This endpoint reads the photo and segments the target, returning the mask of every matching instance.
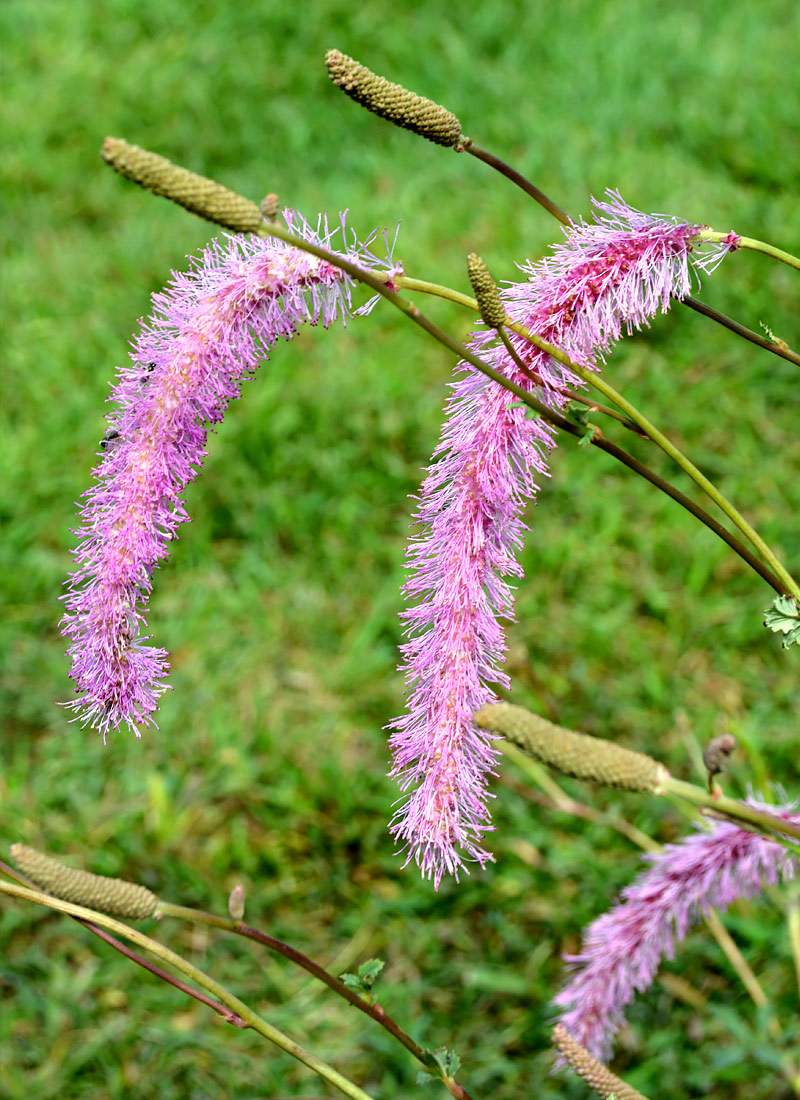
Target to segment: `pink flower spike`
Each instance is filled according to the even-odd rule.
[[[446,410],[446,423],[422,488],[415,520],[422,526],[408,548],[405,596],[416,604],[403,613],[407,640],[402,648],[409,709],[392,724],[393,771],[403,794],[391,827],[396,840],[437,888],[444,873],[457,877],[468,861],[483,865],[492,858],[480,839],[491,827],[486,787],[498,757],[490,735],[474,726],[470,715],[509,683],[502,667],[506,645],[499,618],[513,618],[512,588],[505,578],[523,576],[516,557],[526,529],[521,517],[527,501],[536,494],[536,475],[548,475],[547,455],[555,445],[555,433],[542,419],[529,419],[507,391],[462,362]],[[595,220],[570,225],[550,257],[521,268],[529,277],[500,291],[507,314],[587,368],[598,370],[611,346],[691,291],[692,272],[726,253],[727,247],[698,241],[701,226],[634,210],[614,191],[602,202],[594,200]],[[557,388],[585,388],[574,373],[515,333],[508,334],[523,364],[542,381],[538,385],[520,370],[491,328],[475,331],[469,346],[500,372],[556,410],[567,403]]]
[[[651,986],[662,958],[672,959],[677,941],[684,939],[692,925],[713,908],[723,912],[735,899],[756,897],[765,886],[794,878],[798,860],[782,844],[728,822],[713,822],[708,832],[696,832],[658,852],[644,855],[653,866],[622,892],[622,900],[584,930],[581,955],[564,957],[573,965],[573,974],[553,1002],[563,1010],[558,1021],[596,1057],[605,1062],[611,1053],[613,1037],[624,1022],[623,1010],[637,993]],[[747,803],[796,824],[800,822],[797,804],[775,807],[750,798]]]
[[[94,470],[95,484],[85,493],[75,558],[79,567],[69,577],[62,630],[71,640],[72,675],[79,698],[65,705],[76,711],[76,718],[104,735],[125,724],[140,737],[139,725],[152,724],[168,665],[165,650],[146,645],[145,612],[153,571],[168,554],[179,525],[189,519],[181,497],[186,484],[196,477],[204,459],[208,428],[221,421],[228,405],[280,338],[291,339],[303,323],[330,325],[351,315],[352,279],[335,266],[273,238],[232,236],[212,242],[185,274],[175,274],[164,291],[153,296],[153,310],[133,343],[132,365],[122,368],[110,399],[117,405],[101,447],[106,451]],[[345,222],[332,232],[322,217],[314,231],[296,211],[283,212],[289,230],[309,241],[331,249],[331,240],[341,233],[340,255],[369,269],[381,264],[365,244],[345,244]]]

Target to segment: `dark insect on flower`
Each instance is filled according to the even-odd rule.
[[[155,362],[147,362],[143,368],[143,373],[141,377],[141,384],[146,385],[149,381],[150,375],[155,371],[156,367]]]
[[[119,431],[114,428],[109,428],[100,442],[100,448],[105,451],[121,442],[121,437]]]

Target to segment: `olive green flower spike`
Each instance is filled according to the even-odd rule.
[[[255,232],[263,220],[258,205],[248,199],[207,178],[200,176],[174,164],[166,158],[116,138],[106,137],[101,150],[101,156],[117,172],[155,194],[163,196],[205,219],[238,232]]]
[[[593,1056],[573,1038],[563,1025],[557,1025],[552,1032],[553,1043],[568,1063],[579,1076],[583,1078],[593,1091],[604,1100],[613,1095],[614,1100],[648,1100],[644,1095],[624,1082]]]
[[[478,305],[481,318],[490,328],[499,328],[505,324],[505,311],[500,298],[498,287],[490,273],[488,267],[480,256],[474,253],[469,253],[467,260],[467,266],[468,274]]]
[[[326,54],[326,63],[331,80],[352,99],[374,114],[443,146],[457,146],[462,136],[460,123],[457,117],[443,107],[377,75],[356,61],[332,48]]]
[[[485,705],[474,714],[474,720],[479,727],[500,733],[536,759],[573,777],[627,790],[661,793],[661,788],[669,773],[666,768],[650,757],[599,738],[562,728],[519,706],[501,703]]]
[[[115,916],[136,920],[154,916],[158,903],[158,897],[145,887],[119,879],[101,876],[69,867],[50,857],[22,844],[11,845],[11,855],[20,870],[43,890],[58,898]]]

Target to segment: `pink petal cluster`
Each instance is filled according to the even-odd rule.
[[[526,528],[521,513],[536,491],[536,475],[548,475],[547,454],[555,445],[555,433],[541,419],[529,419],[507,391],[463,362],[448,402],[442,436],[422,488],[415,519],[421,526],[408,548],[405,596],[415,604],[403,613],[407,638],[403,651],[409,710],[392,725],[393,774],[404,794],[391,826],[397,841],[437,888],[444,873],[457,875],[470,861],[483,865],[492,858],[481,840],[490,827],[487,782],[497,758],[491,735],[474,727],[470,715],[509,682],[502,668],[506,643],[498,617],[513,618],[512,590],[505,578],[523,576],[516,558]],[[507,314],[587,368],[598,369],[611,345],[690,292],[692,267],[704,269],[720,260],[728,246],[705,244],[693,252],[700,226],[635,211],[611,191],[606,202],[595,201],[595,220],[567,227],[565,239],[548,258],[521,268],[530,277],[501,291]],[[567,403],[556,387],[582,388],[583,384],[571,371],[521,337],[509,334],[520,359],[542,382],[537,386],[519,369],[491,329],[475,332],[470,347],[507,377],[556,409]]]
[[[273,238],[229,237],[212,243],[185,274],[174,274],[164,292],[154,295],[152,312],[133,342],[132,364],[121,369],[110,399],[117,407],[111,415],[93,485],[84,496],[76,557],[78,567],[68,581],[62,630],[71,639],[72,677],[79,697],[68,704],[83,725],[90,724],[103,735],[125,724],[140,737],[139,725],[153,723],[168,666],[166,650],[147,645],[145,612],[154,570],[166,556],[180,524],[189,520],[181,494],[202,466],[209,427],[221,421],[226,409],[279,338],[292,339],[301,324],[322,322],[325,327],[350,315],[352,280],[337,267]],[[333,232],[322,219],[315,230],[289,209],[283,213],[289,229],[309,241],[327,248],[341,231],[340,255],[369,268],[380,264],[365,244],[346,245],[344,217]]]
[[[756,897],[766,885],[793,878],[798,867],[796,857],[780,843],[727,822],[714,822],[708,832],[696,832],[656,853],[644,855],[653,865],[622,893],[622,900],[584,930],[581,954],[565,957],[575,970],[554,1001],[563,1010],[559,1020],[577,1041],[598,1058],[605,1061],[611,1053],[613,1037],[624,1022],[624,1007],[640,992],[651,986],[662,958],[673,958],[676,944],[703,915],[713,909],[724,911],[735,899]],[[800,823],[797,804],[774,807],[751,798],[748,803],[795,824]]]

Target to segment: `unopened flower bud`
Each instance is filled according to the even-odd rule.
[[[260,210],[263,217],[269,220],[274,219],[278,214],[280,207],[278,195],[272,192],[267,194],[260,204]]]
[[[468,275],[475,295],[482,320],[491,328],[498,328],[504,325],[506,321],[506,316],[497,285],[482,258],[474,253],[469,253],[467,260]]]
[[[352,99],[374,114],[443,146],[456,146],[461,138],[461,125],[457,117],[443,107],[373,73],[369,69],[333,48],[326,53],[326,63],[331,80]]]
[[[43,890],[57,898],[116,916],[136,920],[154,916],[158,903],[156,895],[143,886],[119,879],[101,876],[69,867],[48,856],[22,844],[14,844],[11,848],[11,855],[20,870]]]
[[[207,220],[238,232],[255,232],[262,221],[262,214],[257,205],[250,200],[205,177],[193,173],[161,156],[116,138],[106,137],[101,150],[101,156],[117,172],[155,194],[165,197]]]
[[[232,919],[236,921],[242,921],[245,909],[245,892],[242,884],[236,884],[229,895],[228,902],[228,910]]]
[[[731,754],[737,746],[737,739],[733,735],[728,733],[713,738],[706,747],[703,753],[703,762],[706,768],[709,779],[723,771],[727,766]]]
[[[579,1076],[583,1078],[593,1091],[604,1100],[613,1095],[614,1100],[647,1100],[642,1094],[624,1082],[593,1056],[573,1038],[563,1025],[557,1025],[552,1032],[553,1043],[567,1062]]]
[[[649,756],[596,737],[562,728],[519,706],[503,703],[484,705],[472,716],[479,727],[500,733],[536,759],[573,777],[627,790],[656,792],[667,773],[664,767]]]

